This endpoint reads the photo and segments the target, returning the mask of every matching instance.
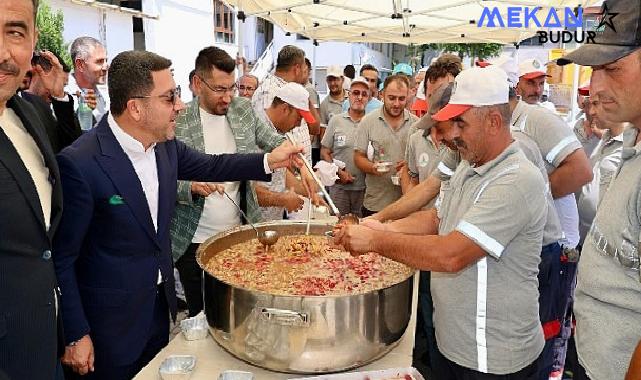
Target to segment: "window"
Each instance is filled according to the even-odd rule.
[[[224,4],[223,4],[221,0],[214,0],[213,4],[214,6],[214,16],[215,26],[214,24],[215,38],[216,42],[227,43],[235,43],[234,31],[235,15],[232,9]]]

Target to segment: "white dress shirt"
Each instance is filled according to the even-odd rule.
[[[135,139],[120,128],[110,113],[108,116],[108,123],[117,141],[120,145],[131,162],[142,187],[148,206],[148,208],[156,233],[158,228],[157,222],[158,212],[159,187],[158,174],[155,152],[155,144],[153,144],[146,150],[141,142]],[[162,276],[159,268],[158,275],[158,284],[162,283]]]

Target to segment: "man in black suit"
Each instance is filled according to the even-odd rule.
[[[64,65],[52,52],[42,51],[39,55],[51,63],[51,69],[46,71],[33,68],[29,89],[18,93],[21,97],[31,103],[34,107],[45,128],[53,150],[56,154],[76,140],[82,133],[74,111],[74,101],[72,96],[64,91],[65,79],[69,74]]]
[[[31,67],[30,61],[37,37],[35,26],[35,15],[37,8],[37,0],[1,0],[0,5],[0,232],[0,379],[53,379],[56,375],[59,336],[57,286],[52,258],[52,239],[62,214],[62,199],[58,167],[44,128],[31,105],[15,94],[25,74]]]

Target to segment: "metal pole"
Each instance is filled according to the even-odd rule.
[[[314,88],[315,90],[316,88],[316,44],[317,46],[316,40],[312,40],[313,45],[312,54],[312,84]]]

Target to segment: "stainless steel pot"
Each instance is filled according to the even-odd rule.
[[[318,373],[335,372],[362,366],[383,356],[395,346],[403,335],[410,320],[413,284],[413,276],[388,288],[357,295],[341,296],[284,296],[243,289],[223,282],[205,271],[203,282],[205,311],[211,333],[218,344],[238,358],[254,365],[276,371],[294,373]],[[245,226],[213,236],[203,243],[197,253],[197,260],[202,269],[211,257],[235,244],[255,238],[255,233],[250,227]],[[280,222],[263,223],[257,226],[277,230],[281,236],[305,234],[306,222],[284,221]],[[328,223],[311,222],[311,235],[322,235],[333,227]]]

